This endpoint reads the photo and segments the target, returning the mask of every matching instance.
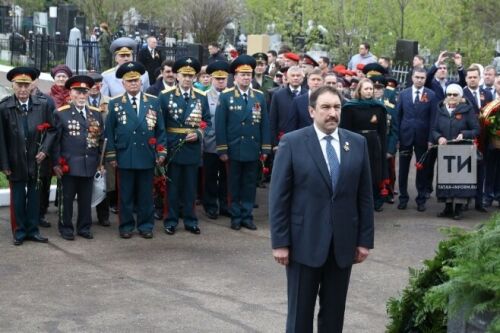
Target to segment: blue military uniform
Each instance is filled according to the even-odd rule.
[[[57,137],[52,156],[53,165],[57,167],[60,163],[60,158],[64,159],[69,167],[69,173],[62,175],[62,217],[59,221],[58,228],[61,235],[64,239],[70,240],[74,239],[74,229],[72,221],[73,213],[73,202],[77,194],[78,202],[77,233],[86,238],[92,238],[91,230],[91,205],[93,178],[98,168],[100,153],[100,146],[102,142],[104,131],[104,124],[100,109],[86,105],[82,109],[78,109],[74,103],[60,107],[54,115]],[[80,75],[71,77],[66,83],[66,89],[77,89],[87,93],[89,88],[95,83],[89,76]]]
[[[168,148],[169,152],[167,169],[169,180],[167,185],[168,193],[168,211],[164,223],[165,231],[169,234],[173,234],[178,224],[180,207],[182,204],[183,218],[185,229],[195,234],[199,234],[198,220],[194,211],[194,206],[196,197],[198,169],[201,164],[201,146],[204,130],[200,129],[201,121],[205,122],[208,128],[211,124],[208,103],[205,93],[195,88],[191,87],[189,92],[183,92],[180,87],[165,89],[159,97],[168,136]],[[188,57],[177,60],[174,64],[173,71],[185,75],[194,75],[199,71],[201,66],[196,59]],[[184,141],[187,135],[193,132],[197,134],[197,140],[192,142]]]
[[[236,86],[227,90],[220,95],[217,109],[215,126],[217,149],[218,155],[227,155],[229,160],[229,173],[228,177],[230,201],[231,227],[237,230],[242,226],[255,229],[252,212],[255,201],[258,168],[260,155],[271,153],[269,121],[264,95],[260,90],[249,89],[244,93]],[[231,65],[231,72],[252,72],[255,67],[255,59],[248,56],[239,56]]]
[[[165,148],[166,140],[163,117],[160,111],[158,99],[154,96],[142,93],[136,94],[135,109],[129,94],[125,93],[110,100],[108,107],[108,113],[106,121],[106,136],[108,140],[106,152],[106,160],[110,162],[117,162],[117,168],[119,200],[119,230],[121,238],[130,238],[136,225],[133,214],[135,198],[137,205],[137,229],[144,238],[151,238],[154,224],[153,189],[153,180],[154,170],[157,158],[166,157],[166,152]],[[145,69],[140,63],[131,62],[121,65],[116,75],[125,80],[138,80]]]
[[[114,97],[126,93],[122,83],[122,79],[116,77],[116,72],[119,66],[118,65],[114,67],[109,69],[102,73],[103,78],[101,90],[102,95],[110,97]],[[113,55],[120,54],[127,54],[132,55],[136,49],[137,43],[132,39],[128,37],[122,37],[113,41],[110,47],[110,50]],[[150,85],[148,73],[146,72],[141,76],[142,86],[142,91],[146,91]]]

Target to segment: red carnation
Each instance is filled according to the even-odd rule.
[[[155,137],[151,137],[150,139],[149,137],[148,143],[151,145],[155,145],[157,143],[157,139]]]
[[[163,152],[165,151],[165,147],[163,145],[159,144],[158,146],[157,144],[156,151],[159,152]]]
[[[418,162],[414,164],[416,165],[415,166],[417,170],[423,170],[424,166],[423,163]]]
[[[490,126],[491,125],[491,121],[487,118],[485,118],[483,122],[484,124],[484,126]]]
[[[58,161],[58,164],[62,166],[65,165],[67,165],[67,163],[64,157],[60,157]]]
[[[259,159],[261,162],[265,162],[266,158],[265,159],[264,155],[260,155]]]
[[[61,170],[63,174],[65,174],[69,173],[69,166],[66,164],[65,164],[61,166]]]
[[[207,128],[207,123],[204,121],[200,121],[199,126],[200,129],[203,130]]]
[[[477,146],[478,148],[479,142],[477,138],[474,138],[473,143],[473,144],[476,148]]]
[[[43,123],[37,126],[37,130],[41,132],[42,132],[50,128],[52,126],[48,123],[46,122],[44,123]]]
[[[389,191],[384,187],[385,188],[381,189],[380,194],[382,197],[385,197],[389,195]]]
[[[262,171],[264,175],[268,175],[270,173],[270,169],[266,167],[264,167],[263,166]]]

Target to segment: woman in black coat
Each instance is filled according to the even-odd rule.
[[[466,139],[473,140],[479,135],[480,129],[478,120],[474,113],[472,106],[463,99],[463,89],[457,84],[450,84],[446,90],[446,97],[444,101],[440,103],[434,124],[431,130],[433,141],[439,145],[446,145],[451,140],[462,140]],[[462,219],[462,212],[463,204],[467,202],[467,198],[457,196],[456,193],[451,191],[443,194],[442,190],[438,199],[445,202],[445,207],[443,211],[437,215],[440,217],[451,217],[457,220]]]
[[[340,127],[363,135],[367,140],[370,162],[374,201],[374,209],[381,212],[384,200],[380,193],[383,187],[383,181],[388,178],[386,159],[387,113],[385,106],[379,101],[373,98],[373,82],[369,79],[362,79],[359,83],[353,95],[353,99],[347,102],[342,107]]]

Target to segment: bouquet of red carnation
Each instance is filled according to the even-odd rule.
[[[40,132],[40,139],[38,143],[38,147],[37,154],[41,152],[42,146],[42,144],[46,136],[47,131],[51,126],[49,123],[45,122],[44,123],[37,125],[37,131]],[[41,162],[37,164],[37,171],[36,190],[37,190],[41,187],[42,183],[40,176],[41,170]]]
[[[386,197],[388,196],[390,192],[388,188],[388,187],[390,184],[390,179],[384,179],[380,182],[379,186],[380,192],[380,196],[382,197]]]

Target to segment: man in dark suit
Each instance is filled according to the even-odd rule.
[[[292,66],[287,70],[288,85],[280,89],[273,94],[269,116],[271,132],[271,142],[274,148],[279,144],[279,138],[282,134],[287,133],[296,129],[296,115],[292,113],[292,109],[291,109],[293,98],[294,98],[307,92],[307,90],[301,88],[301,86],[304,76],[301,68],[297,66]]]
[[[170,60],[164,60],[161,65],[161,72],[160,70],[161,75],[156,81],[156,82],[147,89],[146,92],[147,93],[158,97],[163,90],[170,88],[175,87],[176,83],[175,75],[173,69],[174,61]]]
[[[87,105],[88,91],[94,85],[94,81],[90,76],[78,75],[70,78],[65,84],[66,89],[70,89],[71,104],[60,107],[54,115],[54,120],[57,133],[57,137],[52,155],[53,169],[57,177],[61,178],[62,190],[62,218],[59,222],[58,228],[62,238],[68,240],[74,240],[74,229],[72,221],[73,215],[73,200],[78,196],[77,234],[85,239],[92,239],[91,224],[91,205],[93,178],[96,173],[99,162],[99,152],[104,132],[104,122],[99,108]],[[64,159],[69,167],[69,172],[65,175],[61,166],[60,159]]]
[[[314,121],[313,125],[285,135],[280,142],[275,161],[269,196],[269,215],[273,254],[276,261],[286,266],[288,289],[288,305],[287,332],[312,332],[315,302],[319,293],[318,332],[342,332],[346,299],[352,265],[365,260],[374,244],[373,204],[368,150],[366,140],[358,134],[339,128],[341,104],[340,95],[334,87],[324,86],[311,93],[309,110]]]
[[[466,70],[466,86],[463,90],[463,96],[472,106],[476,115],[479,116],[481,109],[493,100],[492,94],[488,91],[480,87],[480,71],[478,67],[472,66]],[[487,212],[483,205],[483,193],[485,174],[484,165],[483,160],[478,160],[477,171],[477,189],[475,201],[475,210],[482,212]]]
[[[155,36],[151,36],[147,38],[147,47],[141,49],[138,53],[137,57],[137,61],[143,65],[148,73],[150,85],[154,84],[156,80],[155,72],[161,65],[162,61],[162,57],[160,52],[157,48],[157,40]]]
[[[426,71],[422,68],[414,68],[412,80],[414,85],[405,89],[400,93],[398,102],[396,108],[398,122],[399,142],[399,184],[400,192],[398,209],[405,210],[409,199],[407,188],[410,163],[414,152],[415,152],[416,160],[420,161],[422,156],[427,150],[431,141],[430,130],[437,111],[437,103],[435,95],[433,91],[424,87],[426,76]],[[425,162],[423,168],[417,167],[416,186],[418,193],[416,200],[418,211],[422,212],[426,210],[425,204],[427,191],[430,186],[428,179],[428,166]]]
[[[315,67],[309,74],[307,80],[307,84],[309,88],[309,92],[294,98],[292,102],[292,111],[295,115],[296,120],[296,124],[294,129],[299,129],[311,125],[313,121],[309,113],[309,98],[310,94],[321,86],[322,86],[324,82],[321,69]]]
[[[435,64],[432,65],[427,74],[425,86],[430,89],[435,93],[437,102],[439,103],[444,100],[445,96],[445,92],[446,88],[449,84],[456,83],[463,87],[466,83],[465,78],[465,72],[462,63],[462,57],[459,53],[455,53],[452,58],[457,68],[457,72],[459,77],[459,82],[448,81],[448,69],[447,65],[445,61],[449,56],[449,52],[443,50],[439,55],[438,59]]]
[[[158,100],[155,96],[141,93],[141,75],[145,72],[145,68],[139,63],[133,62],[122,64],[116,71],[117,78],[122,79],[125,93],[110,100],[108,107],[108,114],[106,120],[106,136],[108,140],[106,152],[106,159],[113,167],[117,168],[119,199],[119,232],[121,238],[128,239],[132,237],[132,233],[136,226],[134,215],[134,203],[136,203],[137,217],[137,229],[141,237],[148,239],[153,237],[154,218],[153,197],[153,181],[154,169],[156,165],[162,165],[166,157],[166,137],[164,123]]]

